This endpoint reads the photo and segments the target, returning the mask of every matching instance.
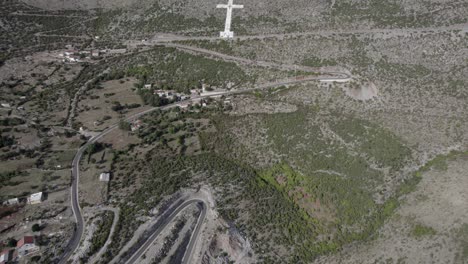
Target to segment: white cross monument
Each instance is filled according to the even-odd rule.
[[[227,10],[225,25],[225,28],[223,32],[220,32],[220,37],[224,39],[232,39],[234,36],[234,32],[230,31],[231,26],[232,14],[232,9],[235,8],[242,8],[245,6],[241,5],[235,5],[233,4],[233,0],[228,0],[228,4],[227,5],[223,4],[219,4],[218,3],[217,8],[226,8]]]

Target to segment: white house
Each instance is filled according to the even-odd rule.
[[[110,179],[110,173],[101,173],[99,179],[100,181],[104,182],[108,182]]]
[[[65,57],[71,56],[78,52],[77,50],[68,50],[63,53]]]
[[[145,84],[144,87],[144,89],[151,89],[152,88],[152,84]]]
[[[19,204],[19,199],[17,198],[12,198],[14,199],[10,199],[4,202],[3,205],[15,205]]]
[[[5,264],[12,260],[13,256],[13,252],[15,252],[12,250],[5,250],[0,253],[0,264]]]
[[[199,90],[195,89],[191,89],[190,92],[192,96],[196,96],[199,95]]]
[[[5,108],[9,108],[12,106],[10,104],[6,103],[1,103],[1,106]]]
[[[42,192],[38,192],[38,193],[31,194],[27,199],[27,203],[30,204],[37,204],[42,202],[43,200],[43,194]]]

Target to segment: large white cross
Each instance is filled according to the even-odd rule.
[[[235,8],[242,8],[245,6],[241,5],[233,5],[233,0],[229,0],[227,5],[223,4],[219,4],[218,3],[217,8],[226,8],[227,10],[225,25],[225,28],[223,32],[220,32],[220,37],[224,39],[234,38],[234,32],[230,31],[231,26],[232,14],[232,9]]]

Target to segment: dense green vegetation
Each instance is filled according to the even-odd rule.
[[[338,135],[348,143],[354,143],[358,152],[363,154],[370,158],[373,158],[374,162],[380,167],[388,167],[394,171],[401,169],[406,163],[411,154],[410,149],[403,144],[397,137],[388,131],[366,121],[346,116],[341,115],[341,117],[335,118],[330,122],[333,129]]]
[[[378,230],[399,205],[399,198],[413,189],[419,181],[421,173],[432,168],[441,169],[447,157],[438,157],[412,175],[398,187],[398,191],[394,193],[382,203],[376,203],[375,196],[383,176],[383,171],[370,168],[370,162],[380,168],[390,168],[389,173],[399,173],[411,158],[411,150],[404,146],[400,139],[381,127],[345,114],[323,112],[317,107],[301,108],[296,112],[271,115],[257,114],[269,138],[269,147],[276,152],[283,154],[283,161],[262,169],[251,163],[248,149],[242,148],[230,135],[229,130],[243,122],[250,128],[249,122],[243,121],[244,117],[229,117],[218,111],[182,112],[176,109],[163,112],[156,112],[144,119],[145,127],[138,132],[145,144],[158,146],[145,154],[145,160],[133,159],[132,148],[117,153],[113,170],[117,172],[116,180],[111,183],[111,188],[120,189],[137,184],[137,188],[121,202],[122,217],[117,227],[118,236],[114,239],[111,250],[108,254],[107,261],[128,241],[140,223],[133,219],[146,215],[161,202],[163,197],[174,193],[182,187],[196,185],[201,182],[218,187],[217,208],[223,217],[232,222],[252,240],[255,252],[266,252],[260,255],[260,260],[266,263],[295,263],[312,260],[317,256],[331,252],[352,241],[372,239]],[[176,139],[180,132],[191,136],[199,135],[202,151],[196,155],[187,155],[182,152],[172,152],[167,148],[165,138]],[[193,120],[211,119],[218,132],[208,132],[200,129]],[[346,145],[328,137],[319,127],[324,121]],[[271,253],[281,249],[289,252],[285,258]],[[364,153],[358,156],[352,152]]]
[[[15,118],[8,118],[0,119],[0,126],[16,126],[22,124],[23,124],[26,122],[22,119],[18,118],[14,117]]]
[[[146,83],[151,83],[155,84],[154,89],[173,89],[177,91],[189,93],[189,89],[196,88],[201,88],[202,84],[209,86],[215,86],[221,88],[225,88],[228,83],[233,83],[234,87],[246,83],[255,81],[255,76],[249,76],[238,66],[235,63],[215,60],[178,51],[172,48],[157,47],[151,51],[129,58],[126,74],[129,76],[135,76],[140,80],[139,87],[141,87]]]
[[[398,206],[397,198],[392,198],[381,204],[375,203],[378,187],[382,182],[383,172],[372,168],[369,164],[374,164],[381,168],[389,168],[395,172],[400,170],[411,157],[411,151],[403,145],[401,141],[389,132],[375,125],[342,113],[322,113],[318,107],[302,108],[293,113],[279,113],[272,115],[258,114],[260,127],[254,126],[256,130],[266,130],[268,149],[280,154],[284,161],[266,169],[260,168],[250,186],[255,190],[249,190],[254,196],[256,210],[255,217],[246,224],[251,235],[261,241],[262,246],[261,251],[271,251],[269,240],[262,240],[262,233],[266,233],[269,239],[293,252],[291,262],[302,260],[311,260],[317,255],[332,251],[351,241],[369,239]],[[228,136],[232,127],[241,125],[242,129],[250,129],[249,122],[242,117],[230,118],[221,117],[215,119],[218,137],[214,134],[206,135],[205,147],[230,158],[240,159],[242,163],[248,163],[256,166],[252,160],[252,150],[241,147]],[[262,191],[267,193],[277,204],[260,208]],[[325,124],[342,139],[342,143],[321,129]],[[224,213],[230,218],[238,218],[239,212],[232,210]],[[261,145],[251,143],[251,148],[263,150]],[[278,220],[270,214],[279,214]],[[214,135],[218,140],[211,144]],[[272,203],[269,198],[264,203]],[[238,151],[241,155],[232,155]],[[351,153],[363,153],[358,155]]]
[[[10,171],[8,172],[4,172],[0,173],[0,187],[11,185],[15,185],[19,183],[17,182],[12,182],[11,179],[17,176],[20,176],[25,174],[19,171]]]
[[[107,211],[100,215],[100,217],[97,221],[97,228],[94,233],[91,239],[91,244],[87,253],[86,256],[81,258],[80,260],[82,263],[86,263],[88,259],[99,251],[104,245],[107,240],[110,233],[114,217],[114,213]]]
[[[6,135],[1,135],[0,138],[0,148],[2,148],[8,146],[14,145],[16,141],[15,141],[14,137],[13,137]]]
[[[201,130],[206,129],[206,125],[201,124],[204,113],[200,113],[180,111],[180,109],[176,108],[175,109],[166,111],[156,111],[149,115],[143,119],[145,126],[138,131],[138,136],[143,139],[143,143],[152,144],[159,142],[166,145],[169,140],[173,139],[183,134],[186,137],[197,136]]]

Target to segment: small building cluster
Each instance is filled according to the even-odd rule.
[[[95,58],[100,56],[100,51],[98,50],[86,50],[82,51],[71,49],[69,50],[64,51],[64,52],[59,54],[60,57],[63,57],[63,62],[79,62],[83,59],[88,59]]]
[[[152,91],[154,95],[158,95],[159,98],[168,99],[167,103],[174,102],[183,101],[187,100],[191,98],[191,96],[186,94],[177,92],[173,90],[166,90],[158,89]],[[153,87],[152,84],[145,84],[142,88],[149,90]]]
[[[17,243],[15,248],[3,250],[0,254],[0,264],[4,264],[17,261],[17,260],[29,255],[33,254],[39,251],[39,247],[36,243],[34,236],[24,236],[24,237],[20,239]]]
[[[22,203],[26,203],[32,205],[42,203],[42,202],[44,199],[44,194],[43,192],[40,192],[32,194],[31,195],[25,198],[13,198],[3,202],[3,205],[8,206],[13,206],[18,205]]]
[[[157,95],[161,98],[167,98],[168,100],[177,101],[182,101],[190,99],[190,96],[180,93],[178,93],[173,90],[154,90],[153,94]]]
[[[71,45],[67,45],[67,50],[62,53],[58,55],[63,58],[63,62],[80,62],[85,59],[89,60],[93,58],[97,58],[104,54],[114,55],[115,54],[122,54],[127,52],[127,49],[92,49],[80,50],[74,49]]]
[[[79,54],[79,51],[75,50],[68,50],[64,52],[59,55],[64,58],[63,61],[66,62],[79,62],[81,58]]]
[[[143,122],[139,119],[137,120],[133,122],[132,122],[130,127],[132,132],[139,130],[143,124]]]

